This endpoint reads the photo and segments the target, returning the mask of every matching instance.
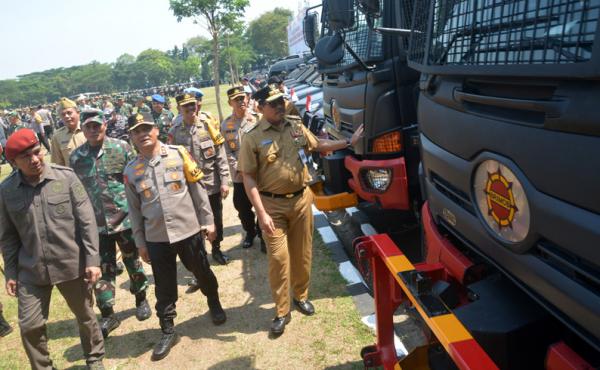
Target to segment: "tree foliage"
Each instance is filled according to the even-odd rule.
[[[211,35],[213,63],[212,63],[218,111],[220,121],[224,118],[221,110],[220,97],[220,35],[235,28],[244,10],[249,4],[249,0],[170,0],[170,7],[179,22],[184,18],[192,18],[194,22],[202,25]]]
[[[269,61],[288,55],[287,26],[292,15],[288,9],[282,8],[275,8],[274,10],[264,13],[258,18],[250,22],[247,32],[247,36],[252,48],[256,54],[256,60],[258,64],[265,64]]]

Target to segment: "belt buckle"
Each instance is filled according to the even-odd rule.
[[[289,193],[284,196],[289,199],[294,197],[294,193]]]

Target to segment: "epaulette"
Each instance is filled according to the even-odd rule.
[[[300,120],[301,122],[301,117],[296,115],[286,115],[285,118],[289,120]]]
[[[256,124],[252,125],[248,127],[244,128],[244,134],[247,134],[248,133],[258,126],[257,122]]]

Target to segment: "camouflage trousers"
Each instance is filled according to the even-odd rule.
[[[123,261],[130,279],[130,292],[135,295],[145,291],[148,286],[148,280],[143,268],[137,249],[133,240],[131,230],[127,230],[114,234],[109,235],[99,234],[100,244],[99,248],[101,264],[102,276],[95,286],[95,295],[98,306],[101,310],[111,308],[115,303],[115,285],[117,272],[116,249],[116,244],[118,244],[121,251]]]

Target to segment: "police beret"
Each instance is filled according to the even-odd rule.
[[[154,126],[154,121],[152,115],[149,113],[144,113],[146,112],[142,113],[137,113],[132,115],[128,117],[128,130],[130,131],[141,125],[150,125]]]
[[[229,100],[231,100],[236,98],[239,96],[245,96],[245,91],[243,86],[235,86],[237,87],[233,87],[227,90],[227,95]]]
[[[13,161],[18,154],[40,143],[37,136],[33,130],[24,128],[17,131],[9,137],[6,143],[5,150],[5,156],[7,160]]]
[[[258,90],[253,94],[253,98],[259,102],[259,104],[263,104],[266,102],[270,102],[278,99],[284,96],[279,89],[274,85],[268,85]]]
[[[184,89],[184,93],[192,94],[193,95],[197,98],[202,98],[204,94],[203,93],[200,89],[193,87],[188,88]]]
[[[181,106],[186,105],[192,103],[196,104],[196,99],[193,95],[188,93],[184,93],[177,96],[176,95],[176,100],[177,104]]]
[[[157,102],[163,104],[165,103],[165,99],[162,95],[158,94],[151,95],[152,101]]]

